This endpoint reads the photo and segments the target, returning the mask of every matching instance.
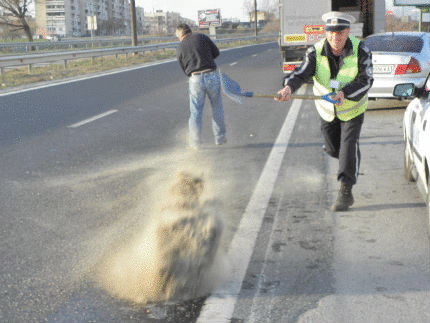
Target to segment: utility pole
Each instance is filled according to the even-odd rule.
[[[254,14],[255,30],[255,36],[257,39],[257,20],[258,22],[257,15],[257,0],[254,0]]]
[[[418,9],[420,10],[419,21],[419,30],[417,31],[423,31],[423,14],[428,13],[430,12],[430,3],[429,5],[417,6],[417,10]]]
[[[136,22],[136,13],[135,0],[130,0],[130,7],[131,25],[132,44],[132,46],[137,46],[137,41]],[[136,52],[135,54],[137,54]]]

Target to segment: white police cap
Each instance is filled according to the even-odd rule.
[[[325,30],[328,31],[340,31],[350,27],[351,23],[355,23],[355,18],[352,16],[346,13],[342,12],[333,11],[327,13],[322,16],[322,18],[325,23]]]

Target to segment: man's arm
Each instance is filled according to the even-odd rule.
[[[296,91],[315,74],[316,64],[316,55],[314,46],[311,46],[306,52],[303,58],[302,64],[292,72],[289,76],[284,78],[283,84],[283,88],[277,92],[278,96],[274,98],[277,101],[281,102],[290,100],[291,94]]]
[[[210,41],[211,49],[213,56],[214,59],[218,57],[220,53],[219,49],[218,48],[215,43],[211,40]]]
[[[312,78],[315,73],[316,65],[316,56],[315,47],[311,45],[306,52],[303,58],[302,64],[298,67],[296,67],[294,71],[289,76],[284,79],[283,85],[286,86],[288,85],[291,89],[292,94],[299,89],[303,84]]]
[[[364,97],[367,93],[371,87],[373,83],[373,68],[371,51],[368,48],[363,42],[360,42],[358,50],[358,73],[354,81],[346,85],[342,90],[344,93],[345,98],[354,101],[358,101]]]
[[[219,56],[220,52],[218,48],[214,42],[210,39],[211,38],[207,36],[203,34],[205,41],[209,47],[212,54],[213,59],[217,58]]]
[[[184,66],[183,59],[183,55],[181,47],[177,47],[176,52],[176,56],[178,63],[185,74],[186,74],[186,67]]]

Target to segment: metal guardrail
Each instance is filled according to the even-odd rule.
[[[0,43],[0,53],[15,53],[13,52],[21,53],[44,50],[89,48],[93,48],[94,46],[103,47],[108,47],[119,46],[123,47],[132,45],[131,37],[122,37],[118,38],[110,37],[102,37],[98,36],[93,38],[88,37],[70,38],[62,38],[61,40],[43,41],[24,42]],[[174,36],[145,36],[137,38],[137,45],[144,45],[153,42],[164,42],[175,41],[178,39]],[[244,32],[246,33],[221,34],[217,35],[217,39],[225,38],[229,38],[249,36],[253,35],[253,32]]]
[[[0,43],[0,52],[4,53],[23,52],[27,52],[43,50],[62,49],[90,48],[97,44],[99,47],[118,46],[126,46],[131,45],[131,38],[118,38],[96,37],[97,38],[63,39],[56,41],[41,41],[27,42],[5,43]],[[163,37],[146,37],[138,39],[138,44],[143,45],[150,42],[161,42],[173,41],[177,38],[173,36],[167,36]]]
[[[135,53],[173,48],[177,47],[177,42],[173,43],[167,43],[155,45],[142,46],[109,48],[99,49],[82,50],[59,52],[39,54],[13,55],[15,56],[0,57],[0,72],[3,77],[6,68],[28,66],[30,72],[34,64],[42,64],[53,63],[63,61],[66,69],[69,61],[72,60],[86,58],[92,58],[94,59],[98,57],[108,56],[127,55],[133,53]]]
[[[127,55],[135,53],[143,53],[148,51],[163,50],[177,47],[178,42],[170,42],[168,43],[140,46],[111,48],[93,49],[59,52],[39,54],[30,54],[7,56],[0,57],[0,71],[2,78],[6,68],[13,68],[25,66],[28,66],[30,72],[34,64],[40,64],[55,63],[63,60],[66,69],[69,61],[72,60],[86,58],[90,58],[94,59],[98,57],[109,56]],[[213,41],[218,44],[223,43],[252,40],[256,39],[255,35],[246,37],[221,39]],[[258,35],[257,38],[272,38],[277,36],[277,34],[265,34],[261,35]]]

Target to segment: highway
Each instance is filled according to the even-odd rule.
[[[334,214],[328,210],[336,195],[336,162],[323,154],[318,117],[313,102],[296,100],[283,104],[267,99],[247,98],[243,105],[224,97],[228,143],[221,146],[215,146],[210,127],[210,104],[206,101],[202,150],[186,150],[188,107],[187,80],[175,60],[170,60],[119,71],[50,83],[0,93],[0,207],[1,213],[0,322],[199,322],[316,322],[400,322],[429,323],[430,317],[430,246],[424,200],[413,183],[407,183],[403,175],[402,105],[395,102],[387,110],[384,102],[372,103],[366,116],[361,139],[362,163],[358,185],[354,188],[355,204],[349,212]],[[192,300],[142,305],[116,297],[100,286],[97,274],[104,267],[104,261],[134,237],[142,235],[153,218],[158,193],[167,190],[169,182],[180,169],[203,175],[210,197],[221,201],[225,225],[222,243],[225,265],[219,271],[223,279],[212,294]],[[276,42],[221,51],[217,65],[246,90],[271,94],[280,88],[282,76],[279,51]],[[308,86],[302,90],[311,93]]]

